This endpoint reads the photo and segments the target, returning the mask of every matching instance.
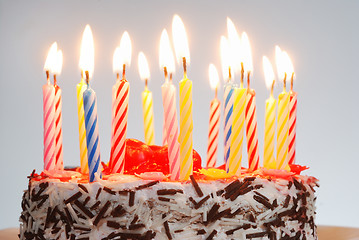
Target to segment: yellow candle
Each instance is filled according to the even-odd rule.
[[[144,119],[144,121],[145,143],[149,145],[154,145],[155,143],[154,128],[153,105],[153,101],[152,92],[151,92],[147,89],[142,92],[143,115]]]
[[[81,172],[84,173],[88,173],[88,160],[87,155],[86,134],[84,117],[83,96],[83,92],[86,90],[87,86],[83,78],[81,78],[81,82],[77,85],[77,103],[78,117],[79,135],[80,155],[80,160]]]
[[[148,90],[148,80],[150,76],[149,66],[146,58],[143,52],[140,52],[138,56],[138,64],[140,76],[141,79],[145,81],[145,89],[142,93],[143,118],[144,120],[144,127],[145,143],[149,145],[154,145],[155,143],[154,126],[153,105],[153,101],[152,92]]]
[[[188,180],[190,176],[193,172],[193,155],[192,151],[193,147],[193,139],[192,135],[193,129],[192,104],[192,81],[189,80],[185,73],[184,79],[180,81],[180,132],[179,140],[180,146],[180,179],[184,180]]]
[[[235,88],[234,93],[233,117],[232,128],[232,134],[231,143],[230,150],[231,148],[228,164],[228,172],[236,176],[240,176],[241,172],[242,148],[243,144],[244,129],[245,115],[245,104],[247,89],[243,88],[242,83],[240,88]]]
[[[275,140],[275,128],[276,106],[276,100],[273,96],[273,89],[275,81],[274,78],[274,74],[272,66],[268,58],[264,56],[263,59],[263,65],[265,76],[265,80],[267,87],[271,89],[270,97],[266,100],[265,111],[265,125],[264,148],[264,160],[263,164],[265,168],[270,169],[276,169],[276,164],[274,154],[275,144],[274,146]]]
[[[289,117],[289,106],[290,94],[284,90],[279,96],[278,99],[278,108],[277,131],[277,158],[276,165],[277,169],[286,169],[288,164],[288,141],[289,121],[288,123]]]

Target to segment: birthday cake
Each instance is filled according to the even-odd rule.
[[[302,168],[293,164],[291,172],[261,169],[248,174],[244,168],[242,177],[229,177],[220,169],[205,170],[199,168],[200,158],[195,154],[195,174],[187,181],[170,181],[164,173],[168,173],[168,165],[142,159],[144,165],[151,163],[154,171],[162,168],[162,172],[143,173],[140,168],[126,167],[127,174],[106,174],[106,168],[101,180],[99,177],[96,182],[89,183],[88,176],[74,169],[65,171],[61,174],[53,174],[45,171],[39,175],[34,172],[30,175],[28,189],[24,191],[20,221],[20,239],[317,239],[315,220],[315,189],[318,185],[316,178],[300,175]],[[157,153],[166,152],[165,148],[157,147]],[[160,154],[152,156],[160,159]]]

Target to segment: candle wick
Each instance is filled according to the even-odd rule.
[[[248,71],[247,76],[247,85],[249,86],[247,86],[249,90],[250,88],[250,71]]]
[[[173,79],[172,78],[172,73],[170,73],[170,80],[171,84]]]
[[[116,73],[116,77],[118,81],[120,78],[120,74],[118,73]]]
[[[85,71],[86,81],[86,82],[89,87],[89,71]]]
[[[164,67],[164,71],[165,81],[168,82],[168,76],[167,67]]]
[[[218,88],[216,86],[215,91],[215,99],[217,99],[218,93]]]
[[[125,79],[125,72],[126,66],[127,65],[123,64],[123,71],[122,78]]]
[[[241,62],[241,78],[240,87],[243,88],[243,87],[244,83],[243,85],[244,79],[244,69],[243,62]]]
[[[231,67],[229,67],[228,70],[229,75],[228,76],[228,82],[230,82],[232,78],[231,71]]]
[[[186,63],[186,59],[187,58],[183,57],[183,62],[184,76],[188,75],[187,74],[187,68]]]
[[[272,97],[273,97],[273,93],[275,82],[275,80],[273,80],[271,88],[271,94],[270,92],[271,96]]]
[[[57,86],[57,78],[55,73],[53,77],[54,77],[54,86]]]
[[[284,83],[283,88],[284,93],[286,90],[286,82],[287,74],[285,71],[283,82]]]
[[[294,75],[294,71],[291,76],[291,90],[293,93],[293,85]]]
[[[146,77],[145,82],[145,89],[147,92],[148,88],[148,79]]]
[[[46,71],[47,83],[50,83],[50,75],[48,70]]]

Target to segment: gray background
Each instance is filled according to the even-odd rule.
[[[261,156],[263,152],[264,103],[269,94],[265,86],[261,58],[266,54],[274,63],[274,46],[278,44],[289,53],[293,61],[297,77],[294,88],[298,93],[298,122],[297,147],[298,163],[312,167],[306,173],[320,178],[321,187],[318,193],[317,224],[354,226],[359,227],[358,217],[359,213],[358,201],[359,195],[357,175],[359,166],[358,156],[358,100],[357,93],[359,85],[358,73],[359,39],[359,1],[199,1],[0,1],[0,161],[1,165],[0,229],[18,225],[22,191],[27,185],[27,175],[34,169],[41,171],[43,166],[42,137],[42,85],[46,83],[43,67],[48,50],[53,41],[57,41],[64,54],[63,70],[57,81],[63,90],[63,117],[64,161],[66,165],[79,165],[79,159],[75,86],[80,81],[80,71],[78,65],[82,32],[87,22],[92,27],[95,44],[95,67],[92,85],[98,96],[99,124],[102,160],[108,161],[110,144],[111,86],[116,82],[112,69],[112,58],[115,47],[119,44],[123,31],[127,30],[131,36],[133,47],[132,64],[126,74],[131,85],[128,132],[129,137],[143,139],[141,102],[139,97],[144,85],[139,78],[137,63],[137,53],[144,50],[150,64],[152,78],[148,86],[154,93],[154,104],[156,135],[156,142],[161,143],[162,113],[160,86],[163,82],[163,76],[158,65],[158,55],[160,35],[163,27],[170,31],[172,18],[176,12],[184,21],[189,39],[191,58],[188,75],[193,82],[194,107],[194,146],[205,160],[207,140],[209,102],[214,95],[209,86],[208,65],[212,62],[220,69],[219,41],[221,35],[226,34],[226,16],[231,17],[239,32],[246,31],[251,41],[254,64],[253,86],[257,92],[258,122]],[[178,66],[174,80],[176,85],[183,75]],[[277,95],[282,88],[278,84],[275,91]],[[223,148],[220,144],[220,159],[223,154]],[[219,89],[221,99],[223,89]]]

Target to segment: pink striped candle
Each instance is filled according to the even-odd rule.
[[[291,87],[291,91],[289,92],[290,96],[289,109],[289,126],[288,143],[289,141],[288,150],[288,154],[289,164],[295,164],[296,156],[296,130],[297,110],[297,93],[293,91],[293,76],[292,74]]]
[[[49,72],[47,71],[48,78],[47,80],[47,84],[43,85],[43,105],[44,127],[44,170],[50,171],[55,169],[55,131],[55,109],[54,105],[55,95],[55,90],[54,86],[50,83],[49,76]]]

